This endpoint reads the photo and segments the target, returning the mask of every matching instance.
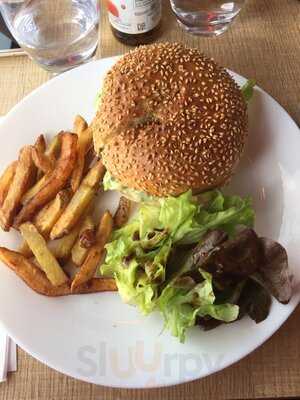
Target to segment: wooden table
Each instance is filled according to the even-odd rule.
[[[34,359],[19,349],[18,356],[18,372],[10,375],[8,381],[0,386],[0,400],[17,400],[79,399],[175,399],[250,399],[282,397],[283,398],[300,397],[300,336],[299,331],[300,307],[296,311],[287,322],[267,343],[243,360],[231,367],[212,376],[191,383],[168,388],[151,390],[123,390],[111,389],[77,381],[52,370]],[[298,0],[249,0],[243,9],[239,18],[229,31],[221,37],[208,39],[190,36],[180,30],[170,11],[167,0],[163,0],[164,8],[162,34],[160,40],[167,41],[179,41],[198,48],[227,67],[247,77],[254,77],[259,85],[277,99],[300,125],[300,4]],[[23,97],[48,79],[49,76],[26,57],[0,59],[0,115],[4,114]],[[111,34],[105,13],[103,13],[101,24],[101,42],[97,56],[105,57],[123,53],[129,49],[115,40]]]

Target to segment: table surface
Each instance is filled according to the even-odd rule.
[[[16,399],[20,400],[67,399],[149,399],[153,397],[160,399],[195,399],[201,397],[206,400],[231,399],[288,398],[300,396],[300,338],[299,331],[300,309],[299,307],[279,331],[267,342],[252,354],[233,366],[212,376],[186,384],[168,388],[148,390],[125,390],[113,389],[80,382],[59,373],[40,363],[19,348],[18,355],[18,371],[10,375],[7,382],[0,385],[0,399],[6,400]],[[282,104],[299,125],[300,121],[300,0],[248,0],[239,17],[228,32],[218,38],[206,38],[187,35],[178,27],[175,19],[172,15],[167,0],[163,0],[163,20],[160,41],[178,41],[200,49],[223,65],[247,77],[256,79],[257,83]],[[50,76],[26,57],[0,58],[0,115],[5,115],[20,99],[47,80]],[[117,42],[112,36],[105,11],[101,18],[100,45],[97,54],[98,58],[125,53],[129,48]]]

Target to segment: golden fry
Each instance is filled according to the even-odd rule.
[[[81,116],[77,116],[74,123],[74,129],[78,136],[77,153],[77,160],[76,165],[73,172],[71,180],[71,185],[73,192],[76,192],[81,182],[83,175],[85,163],[85,156],[87,152],[87,149],[91,146],[93,138],[92,135],[92,131],[88,129],[88,126],[85,120]]]
[[[39,135],[34,145],[34,146],[39,152],[44,153],[46,149],[46,142],[45,138],[43,134]]]
[[[70,290],[69,283],[65,283],[60,286],[53,286],[43,271],[31,261],[21,254],[17,252],[7,249],[3,247],[0,247],[0,260],[4,263],[14,271],[28,286],[36,292],[48,296],[59,296],[66,295],[70,294]]]
[[[79,135],[85,131],[88,127],[88,125],[86,121],[82,116],[78,115],[75,118],[73,126],[73,132],[74,132],[78,135]]]
[[[58,192],[54,200],[53,200],[38,212],[34,218],[33,221],[35,225],[41,234],[45,237],[49,237],[50,232],[52,228],[62,214],[70,200],[71,194],[67,188]]]
[[[31,183],[36,170],[32,161],[31,152],[31,146],[26,146],[21,149],[17,165],[16,170],[12,183],[9,188],[7,195],[2,206],[0,210],[0,223],[3,230],[8,231],[12,225],[17,210],[20,205],[23,194],[25,193]]]
[[[45,240],[32,223],[26,222],[20,226],[20,232],[30,248],[41,268],[45,273],[50,282],[55,286],[59,286],[68,281],[68,277],[67,277],[62,269],[56,259],[48,248]]]
[[[48,147],[45,152],[45,156],[46,155],[51,158],[56,158],[59,156],[61,148],[61,142],[62,144],[61,138],[61,134],[62,136],[63,132],[61,132],[55,136],[54,137],[50,143]]]
[[[62,143],[61,148],[61,154],[57,163],[56,167],[46,180],[44,185],[33,198],[30,199],[23,207],[15,219],[15,226],[19,226],[23,222],[28,221],[37,211],[54,198],[59,191],[64,188],[71,174],[75,164],[76,158],[77,137],[73,134],[65,132],[61,136]]]
[[[30,188],[24,195],[21,200],[22,205],[24,205],[30,201],[44,186],[47,181],[51,175],[52,174],[47,174],[49,175],[45,175],[38,180],[35,184],[35,185]]]
[[[33,221],[34,224],[43,237],[47,240],[49,237],[50,232],[52,228],[66,207],[70,199],[70,191],[66,189],[59,192],[56,196],[54,200],[47,204],[34,216]],[[32,253],[29,247],[26,242],[23,242],[19,250],[21,253],[27,257],[31,257]]]
[[[117,291],[118,289],[115,280],[112,278],[93,278],[84,284],[73,289],[72,290],[72,294],[80,294],[93,293],[111,291]]]
[[[86,229],[80,234],[79,241],[79,245],[83,248],[89,249],[91,247],[95,244],[96,240],[96,236],[94,230],[95,229]]]
[[[94,230],[94,223],[91,217],[88,214],[84,220],[80,231],[79,236],[74,245],[71,252],[71,256],[72,260],[75,265],[80,266],[84,261],[88,253],[89,249],[87,248],[81,247],[81,243],[80,238],[83,233],[87,230]]]
[[[46,149],[46,142],[45,138],[43,134],[39,135],[34,145],[34,148],[36,148],[38,152],[44,154],[44,153]],[[40,180],[41,176],[42,178],[43,173],[44,172],[39,169],[37,171],[37,177],[36,175],[37,180]]]
[[[94,277],[97,267],[102,258],[104,254],[105,249],[105,245],[109,239],[113,228],[113,220],[111,215],[107,210],[101,219],[97,232],[97,236],[96,237],[97,241],[95,245],[91,247],[84,262],[79,271],[76,275],[72,283],[71,288],[72,292],[77,290],[75,289],[84,284]]]
[[[18,250],[19,252],[20,253],[27,258],[30,258],[32,256],[32,252],[28,245],[26,241],[22,240],[22,242]]]
[[[34,216],[33,220],[34,224],[42,235],[46,240],[49,238],[50,231],[64,210],[70,198],[70,191],[66,189],[59,192],[54,200],[47,204]],[[23,241],[18,251],[27,257],[32,257],[32,253],[27,243]]]
[[[44,173],[45,174],[52,172],[55,167],[55,159],[51,158],[44,153],[39,150],[34,146],[32,148],[32,158],[34,163],[38,169],[40,171]]]
[[[51,239],[59,238],[68,233],[76,224],[81,217],[92,200],[97,192],[99,184],[103,177],[105,172],[105,169],[101,161],[98,161],[90,170],[83,180],[78,190],[74,194],[70,202],[61,216],[53,228],[50,235]]]
[[[99,159],[96,155],[94,150],[93,143],[88,150],[87,148],[87,150],[85,158],[84,168],[83,175],[86,175],[87,171],[88,172],[92,165],[94,165]]]
[[[71,253],[71,251],[79,235],[79,233],[81,228],[81,224],[77,224],[71,231],[70,233],[66,235],[59,239],[57,239],[48,243],[49,248],[55,257],[61,259],[65,259],[69,257]]]
[[[10,187],[14,178],[17,166],[17,161],[14,161],[7,167],[0,178],[0,205],[1,207],[8,193]]]
[[[31,289],[40,294],[52,297],[69,295],[72,294],[80,294],[101,292],[108,291],[116,291],[117,287],[113,278],[93,278],[87,283],[79,287],[72,293],[68,282],[65,283],[59,286],[53,286],[41,269],[32,262],[19,253],[0,246],[0,260],[4,263],[20,277]]]
[[[119,204],[114,216],[114,225],[116,228],[120,228],[125,224],[126,224],[128,220],[130,215],[131,205],[131,201],[125,197],[121,195],[119,202]]]

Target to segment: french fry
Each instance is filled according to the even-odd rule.
[[[98,190],[99,184],[103,177],[105,172],[105,169],[101,161],[98,161],[90,170],[83,180],[78,190],[74,194],[70,202],[61,216],[51,231],[50,236],[51,239],[56,239],[61,237],[65,235],[71,231],[71,230],[77,223],[94,197]]]
[[[94,230],[95,229],[87,229],[81,233],[79,237],[79,245],[83,248],[89,249],[91,247],[95,244],[96,240],[96,236]]]
[[[22,242],[18,250],[21,254],[27,258],[30,258],[32,256],[32,252],[26,241],[22,240]]]
[[[36,292],[48,296],[60,296],[70,294],[70,290],[69,283],[65,283],[60,286],[53,286],[43,271],[31,261],[21,254],[17,252],[7,249],[3,247],[0,247],[0,260],[4,263],[14,271],[28,286]]]
[[[102,217],[97,231],[97,241],[95,245],[90,248],[86,258],[83,264],[73,280],[71,287],[72,292],[76,291],[76,289],[87,282],[94,277],[97,267],[102,258],[104,254],[105,249],[105,245],[109,239],[113,228],[113,220],[111,215],[107,210]]]
[[[88,125],[86,121],[82,116],[78,115],[75,116],[73,127],[73,131],[79,135],[83,132],[88,128]]]
[[[52,172],[55,167],[55,159],[52,158],[48,156],[43,152],[39,151],[34,145],[32,148],[32,158],[34,163],[38,169],[40,171],[44,173],[45,174]]]
[[[15,226],[18,227],[22,223],[29,220],[37,211],[54,198],[59,191],[64,188],[71,174],[75,164],[76,158],[77,137],[73,134],[65,132],[61,136],[62,143],[61,148],[61,153],[58,161],[56,167],[46,180],[44,185],[33,198],[30,199],[23,207],[15,219]]]
[[[99,292],[116,291],[118,290],[115,280],[112,278],[93,278],[84,284],[78,287],[73,289],[72,294],[80,294],[95,293]]]
[[[35,185],[30,188],[23,196],[21,200],[22,205],[24,205],[30,201],[44,186],[49,178],[50,178],[51,174],[47,174],[49,175],[45,175],[38,180],[35,184]]]
[[[43,134],[39,135],[34,145],[34,146],[39,152],[44,153],[46,149],[46,142],[45,138]]]
[[[63,296],[73,294],[84,294],[111,291],[117,291],[117,287],[114,279],[110,278],[94,278],[85,284],[80,286],[72,293],[68,282],[58,286],[53,286],[44,273],[39,267],[19,253],[0,246],[0,260],[8,266],[13,271],[33,290],[39,294],[52,297]]]
[[[71,180],[71,187],[74,193],[77,190],[81,182],[83,175],[85,163],[85,156],[89,147],[92,143],[93,138],[92,135],[92,131],[88,129],[88,126],[86,122],[82,117],[78,115],[75,119],[74,124],[74,131],[78,134],[77,155],[77,160],[76,165],[73,172]]]
[[[17,165],[17,161],[14,161],[6,168],[2,175],[0,179],[0,205],[1,207],[7,195],[12,182],[15,175]]]
[[[80,230],[81,228],[81,224],[77,224],[71,231],[70,233],[66,235],[59,239],[57,239],[48,243],[49,248],[54,256],[57,258],[61,259],[65,259],[69,257],[71,253],[71,251],[79,235]]]
[[[0,246],[0,260],[4,263],[22,279],[31,289],[40,294],[53,297],[74,294],[80,294],[101,292],[108,291],[116,291],[117,287],[113,278],[94,278],[86,284],[79,287],[72,293],[68,282],[60,286],[53,286],[41,269],[32,262],[19,253]]]
[[[122,195],[120,198],[118,207],[114,215],[114,226],[117,228],[121,228],[128,220],[130,215],[131,205],[131,201]]]
[[[45,273],[50,282],[55,286],[59,286],[68,281],[68,277],[67,277],[56,259],[48,248],[45,240],[32,223],[26,222],[20,226],[20,231],[23,237],[27,243],[39,264],[41,268]]]
[[[12,182],[10,186],[6,197],[2,206],[0,210],[0,223],[3,230],[8,231],[12,225],[17,210],[20,205],[23,194],[25,193],[32,181],[33,176],[36,171],[35,167],[32,161],[31,152],[31,146],[26,146],[21,149],[17,165],[15,174]]]
[[[62,141],[61,140],[61,134],[62,136],[63,132],[58,133],[60,134],[55,135],[45,152],[45,155],[51,158],[57,158],[59,155],[61,148]]]
[[[89,149],[87,151],[85,158],[84,169],[83,174],[86,175],[86,174],[91,167],[91,166],[95,164],[99,159],[96,155],[94,149],[93,145],[91,145]]]
[[[34,145],[34,146],[37,150],[40,153],[44,153],[46,149],[46,142],[45,138],[43,134],[42,134],[40,135],[39,135]],[[40,169],[38,169],[36,178],[38,181],[42,177],[43,173]]]
[[[71,196],[70,190],[64,189],[57,193],[57,194],[54,200],[53,200],[37,213],[33,220],[34,224],[42,235],[48,238],[51,230],[54,225],[62,214],[70,200]]]
[[[56,196],[54,200],[47,204],[34,216],[33,221],[34,224],[38,230],[46,240],[49,238],[50,231],[64,210],[68,203],[70,199],[71,192],[66,189],[59,192]],[[29,247],[26,242],[23,242],[19,250],[21,253],[27,257],[31,257],[32,253]]]
[[[51,160],[55,160],[58,156],[61,148],[61,134],[64,132],[61,132],[55,136],[54,136],[47,149],[46,147],[46,143],[45,141],[45,146],[41,147],[40,145],[38,148],[40,152],[44,152],[44,155]],[[38,170],[37,176],[38,182],[42,178],[43,174],[41,170]],[[29,195],[32,194],[32,193],[29,193],[28,197],[24,199],[26,201],[30,200],[29,199]],[[42,185],[43,181],[39,183]],[[37,144],[37,142],[36,141],[35,148]],[[36,192],[32,192],[35,194],[36,194]],[[38,189],[38,187],[35,188]],[[25,202],[21,203],[24,204],[24,203]],[[44,151],[43,150],[44,147]]]
[[[78,266],[81,266],[85,259],[88,253],[89,249],[87,248],[81,247],[81,246],[80,236],[87,230],[94,230],[94,223],[91,217],[92,216],[87,215],[82,224],[81,230],[80,230],[78,239],[76,241],[72,249],[71,253],[71,257],[74,264]]]
[[[56,258],[63,259],[67,260],[71,255],[71,251],[76,241],[79,237],[79,234],[84,224],[85,219],[92,209],[93,201],[86,209],[83,214],[83,215],[69,233],[62,237],[58,239],[52,240],[48,242],[48,246],[52,253]]]

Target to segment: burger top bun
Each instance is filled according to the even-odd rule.
[[[246,105],[239,88],[227,71],[195,49],[189,49],[180,44],[161,43],[148,46],[141,46],[122,57],[107,74],[103,86],[99,107],[91,126],[93,132],[95,149],[101,155],[104,164],[111,175],[124,186],[158,196],[177,195],[189,189],[199,192],[221,186],[229,180],[243,152],[247,133],[247,114]]]

